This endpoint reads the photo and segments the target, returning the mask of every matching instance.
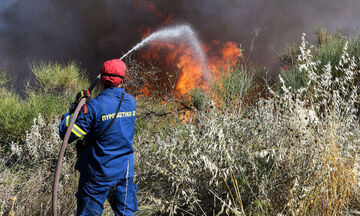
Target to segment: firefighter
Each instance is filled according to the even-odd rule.
[[[133,141],[136,110],[136,101],[132,96],[126,93],[122,86],[125,74],[126,66],[121,60],[116,59],[104,62],[101,70],[101,82],[105,89],[95,98],[90,101],[90,93],[86,90],[82,91],[77,95],[76,100],[78,103],[84,97],[89,100],[82,108],[72,130],[69,141],[72,142],[82,137],[84,145],[82,148],[77,148],[79,152],[75,168],[80,172],[80,176],[78,190],[76,194],[77,200],[77,215],[101,215],[104,208],[104,203],[107,197],[115,215],[134,215],[133,212],[137,211],[137,196],[136,198],[137,185],[133,183],[134,173]],[[59,128],[60,137],[63,139],[76,104],[71,105],[70,112],[63,115]],[[78,147],[82,145],[77,142]]]

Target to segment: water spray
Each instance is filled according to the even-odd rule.
[[[189,25],[179,25],[177,26],[169,27],[161,29],[151,34],[147,37],[137,44],[120,58],[119,59],[121,60],[126,57],[132,52],[141,48],[149,44],[153,41],[167,41],[169,42],[175,39],[180,39],[186,43],[193,48],[200,61],[202,72],[207,73],[206,66],[206,57],[201,47],[200,42],[196,34]],[[57,207],[57,191],[62,163],[63,158],[68,141],[74,124],[78,116],[79,112],[81,108],[86,102],[86,98],[82,98],[77,106],[71,119],[63,140],[63,142],[60,150],[56,168],[53,185],[52,204],[53,215],[56,216],[57,214],[56,205]],[[88,90],[91,92],[96,86],[100,78],[100,73],[96,78],[91,84]]]

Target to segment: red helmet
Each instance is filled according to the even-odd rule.
[[[126,66],[124,62],[118,59],[115,59],[104,62],[104,63],[101,69],[101,79],[100,77],[101,82],[107,85],[112,86],[116,86],[121,83],[122,83],[124,76],[125,76]]]

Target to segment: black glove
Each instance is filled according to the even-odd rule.
[[[69,113],[73,113],[74,112],[76,108],[78,103],[79,103],[82,98],[86,98],[87,100],[88,101],[89,101],[91,96],[89,90],[84,90],[80,92],[76,95],[76,97],[75,102],[70,105],[69,109]]]
[[[79,103],[82,98],[87,98],[85,99],[89,100],[91,96],[89,90],[85,89],[87,90],[80,91],[77,95],[76,98],[75,103]]]

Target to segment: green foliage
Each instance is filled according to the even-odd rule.
[[[203,89],[199,88],[194,88],[196,89],[191,90],[190,94],[191,100],[192,105],[198,110],[203,110],[205,103],[205,93]]]
[[[307,81],[308,81],[306,74],[305,74],[297,69],[299,68],[292,68],[288,70],[282,70],[281,75],[287,85],[292,87],[295,90],[299,89],[307,85]]]
[[[319,28],[315,31],[317,38],[317,46],[313,46],[311,50],[314,58],[314,62],[319,62],[318,68],[322,68],[329,63],[333,67],[332,74],[333,78],[341,77],[343,73],[334,67],[339,63],[346,42],[348,42],[348,51],[350,56],[354,56],[356,57],[360,56],[360,36],[351,37],[351,38],[343,36],[338,32],[333,33],[329,33],[323,28]],[[297,58],[300,52],[299,48],[293,45],[289,45],[284,51],[280,52],[279,58],[284,68],[281,74],[286,84],[290,86],[294,89],[298,89],[306,85],[306,81],[305,74],[299,71],[299,62]],[[359,58],[354,58],[358,66],[360,63]],[[315,72],[318,74],[322,74],[323,73],[322,69]],[[355,79],[359,80],[360,76]]]
[[[219,98],[226,104],[236,101],[242,100],[247,94],[251,90],[253,82],[253,75],[257,69],[256,67],[246,68],[246,66],[239,64],[231,66],[227,65],[220,67],[221,76],[217,79],[222,81],[219,82],[215,81],[215,86],[213,87],[216,91]]]
[[[4,71],[0,73],[0,89],[4,89],[5,90],[7,86],[8,86],[11,81],[11,79],[7,76],[6,71]]]
[[[300,51],[297,45],[295,44],[288,44],[285,49],[281,51],[280,52],[278,58],[279,58],[282,65],[282,66],[286,67],[290,67],[296,64],[297,60],[297,57],[300,53]]]
[[[317,42],[318,47],[321,47],[330,43],[334,40],[341,38],[341,34],[338,32],[332,33],[334,34],[328,33],[328,32],[326,28],[322,27],[319,27],[315,29],[315,34],[317,37]]]
[[[0,139],[1,144],[7,144],[12,141],[16,141],[23,136],[24,131],[30,127],[35,116],[30,113],[27,106],[21,98],[13,93],[7,92],[4,96],[0,98]]]
[[[33,123],[33,119],[40,114],[44,116],[46,121],[51,120],[54,116],[58,116],[67,111],[69,105],[79,90],[87,87],[88,83],[83,72],[76,63],[72,62],[64,65],[57,63],[41,63],[37,65],[33,64],[30,66],[35,76],[36,83],[28,87],[26,93],[27,93],[24,99],[17,95],[9,86],[10,79],[8,79],[5,73],[0,74],[0,91],[2,95],[0,98],[0,144],[4,144],[8,145],[12,141],[20,141],[25,135],[25,131],[27,131]]]
[[[320,65],[322,67],[330,62],[332,67],[338,64],[341,57],[342,53],[346,40],[345,38],[335,37],[330,41],[325,44],[322,44],[319,48],[315,50],[315,60],[321,62]],[[338,77],[339,75],[337,72],[336,76]]]
[[[44,63],[34,64],[34,63],[30,65],[31,70],[35,76],[37,83],[36,87],[36,91],[40,90],[46,93],[58,95],[59,94],[63,95],[67,95],[71,92],[87,88],[89,83],[85,75],[84,71],[81,70],[78,63],[74,62],[70,62],[66,64],[54,63]]]

